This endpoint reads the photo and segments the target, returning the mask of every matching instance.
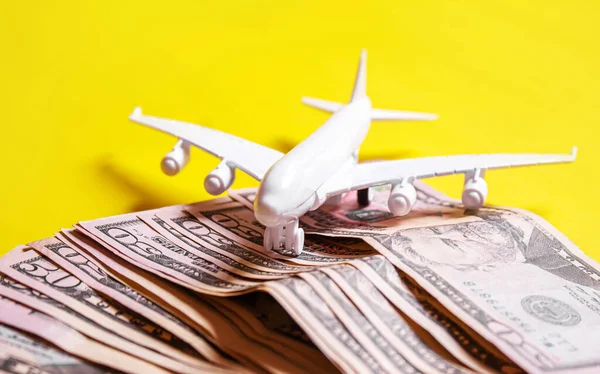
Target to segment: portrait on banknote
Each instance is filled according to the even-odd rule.
[[[418,264],[437,267],[450,267],[460,271],[468,271],[473,270],[486,271],[513,264],[515,262],[529,264],[570,282],[600,290],[600,281],[590,275],[588,271],[576,266],[566,251],[566,247],[559,241],[543,232],[537,227],[530,224],[520,216],[512,212],[488,210],[475,214],[481,220],[444,225],[412,228],[395,232],[386,241],[408,259]],[[519,226],[514,225],[514,221],[518,221]]]

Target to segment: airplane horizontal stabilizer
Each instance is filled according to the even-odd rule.
[[[307,105],[324,111],[333,113],[342,108],[344,104],[336,102],[330,101],[314,98],[307,97],[303,97],[302,102]]]
[[[380,120],[434,120],[438,118],[437,114],[432,114],[415,112],[401,111],[395,110],[375,109],[375,108],[371,110],[371,118],[373,121]]]

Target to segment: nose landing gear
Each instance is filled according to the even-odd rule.
[[[297,256],[301,255],[304,243],[304,232],[302,228],[299,228],[299,222],[297,218],[282,225],[271,227],[266,227],[264,235],[263,244],[266,251],[270,252],[279,249],[282,245],[288,251],[292,251]]]
[[[363,207],[368,206],[371,202],[373,198],[373,193],[372,189],[367,187],[368,188],[358,190],[357,193],[357,201],[359,206]]]

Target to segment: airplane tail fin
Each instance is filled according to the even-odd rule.
[[[373,108],[371,111],[371,120],[433,120],[438,118],[437,114],[432,114],[412,112],[380,109]],[[367,52],[363,49],[361,52],[358,69],[350,102],[367,97],[366,90],[366,66]],[[345,104],[337,102],[307,97],[303,97],[302,102],[307,105],[328,112],[333,113],[342,108]]]
[[[361,51],[358,69],[352,94],[351,102],[357,99],[363,98],[367,96],[366,93],[366,65],[367,53],[365,49]]]
[[[363,49],[361,52],[358,69],[350,102],[351,102],[357,99],[366,97],[366,50]],[[307,97],[303,97],[302,102],[307,105],[331,113],[335,112],[344,106],[342,103]]]

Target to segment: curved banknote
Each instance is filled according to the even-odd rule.
[[[18,329],[40,337],[69,353],[96,363],[121,371],[134,374],[141,373],[167,373],[169,372],[138,358],[107,346],[90,339],[50,316],[31,309],[11,299],[0,296],[0,323],[6,324]],[[16,368],[24,372],[37,372],[24,370],[35,367],[29,360],[29,365],[21,365]],[[86,365],[77,365],[84,372],[89,368],[91,372],[98,372],[97,368]],[[10,359],[14,354],[6,360],[6,364],[16,363]],[[57,356],[49,358],[56,364]],[[17,360],[22,361],[24,356],[18,355]],[[59,357],[59,365],[65,362]],[[73,359],[66,362],[73,363]]]
[[[393,217],[385,203],[389,191],[384,188],[377,189],[373,203],[366,207],[358,207],[355,196],[350,194],[344,198],[340,207],[326,206],[303,217],[302,222],[306,231],[314,234],[362,238],[399,269],[411,277],[446,308],[526,370],[530,372],[594,372],[600,364],[597,348],[600,343],[600,333],[590,334],[600,323],[600,267],[574,244],[544,220],[528,212],[515,209],[486,207],[475,212],[465,211],[458,202],[440,194],[419,183],[418,199],[413,212],[406,217]]]
[[[0,324],[0,372],[15,373],[50,373],[73,374],[83,373],[96,374],[108,373],[108,369],[82,360],[70,354],[52,347],[46,343],[41,339],[36,339],[32,336],[28,336],[16,330]]]
[[[256,323],[247,326],[238,319],[230,317],[224,308],[212,304],[205,298],[169,283],[133,265],[141,265],[123,261],[105,248],[93,242],[74,230],[66,230],[57,236],[62,240],[68,242],[79,254],[84,255],[98,267],[125,283],[135,284],[137,291],[143,293],[174,313],[224,351],[254,371],[261,371],[265,370],[278,372],[282,371],[293,372],[297,370],[293,365],[297,366],[303,370],[321,372],[330,365],[322,364],[323,358],[319,352],[312,351],[312,361],[306,360],[307,355],[301,359],[293,360],[294,352],[279,341],[272,339],[266,341],[248,330],[256,330]],[[224,299],[220,304],[227,303]]]

